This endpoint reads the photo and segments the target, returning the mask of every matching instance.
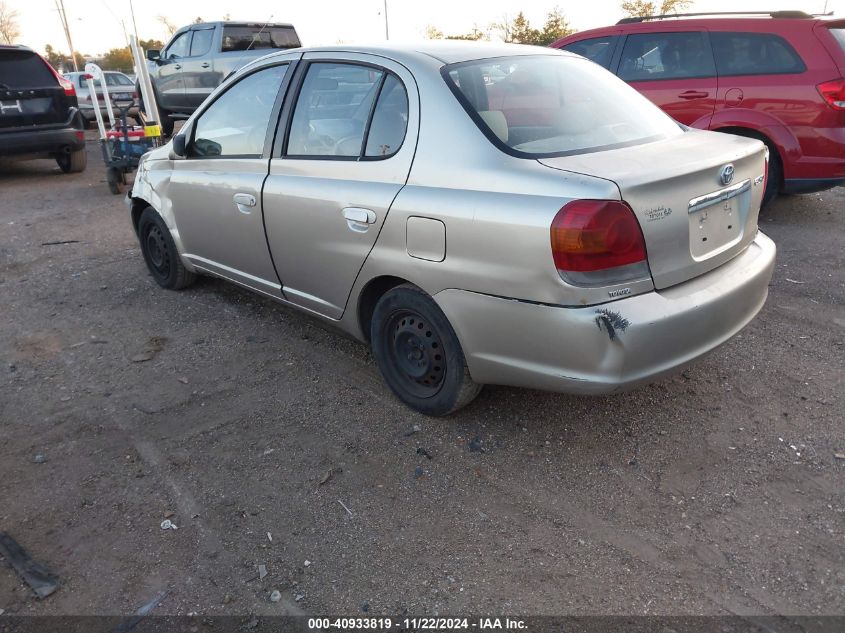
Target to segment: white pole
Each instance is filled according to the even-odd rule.
[[[105,127],[100,109],[99,101],[96,92],[93,76],[90,74],[86,74],[86,80],[91,98],[95,116],[100,134],[100,139],[105,143],[107,137]]]
[[[138,78],[144,104],[144,115],[148,121],[154,121],[160,124],[158,120],[158,109],[148,71],[143,53],[134,34],[130,34],[130,47],[132,52]]]
[[[100,67],[92,62],[87,62],[85,68],[85,72],[91,75],[97,80],[99,81],[103,91],[104,99],[108,115],[111,129],[115,127],[115,119],[110,96],[108,90],[105,74]]]

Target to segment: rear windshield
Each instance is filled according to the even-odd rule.
[[[449,65],[442,72],[453,91],[479,127],[500,149],[515,155],[534,158],[566,155],[599,151],[659,140],[682,134],[683,130],[678,124],[634,89],[594,63],[575,57],[538,55],[489,59]]]
[[[58,85],[57,80],[46,64],[35,54],[29,51],[13,50],[0,51],[0,89],[10,89],[52,87]]]
[[[286,27],[272,26],[268,27],[256,26],[225,26],[223,32],[222,52],[262,49],[287,49],[302,46],[293,27]]]

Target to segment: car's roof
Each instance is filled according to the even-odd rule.
[[[64,76],[77,75],[82,75],[87,74],[83,71],[70,71],[65,73],[64,72]],[[108,70],[104,70],[103,73],[108,74],[117,74],[127,76],[124,72],[120,71]]]
[[[433,58],[445,64],[449,64],[482,59],[513,56],[571,54],[545,47],[489,42],[450,40],[431,40],[412,43],[395,44],[387,43],[368,45],[339,44],[332,46],[298,48],[285,51],[302,53],[323,52],[374,54],[399,61],[416,59],[429,61]]]
[[[0,51],[6,50],[7,51],[21,51],[34,52],[30,47],[23,45],[12,45],[0,44]]]
[[[578,32],[560,39],[551,45],[556,47],[571,41],[615,33],[630,33],[688,29],[735,30],[743,25],[756,31],[789,32],[803,26],[811,28],[818,22],[836,22],[827,17],[808,15],[804,18],[787,14],[782,16],[776,14],[766,15],[744,14],[733,15],[719,14],[692,14],[688,17],[682,15],[632,21],[623,20],[614,24]]]

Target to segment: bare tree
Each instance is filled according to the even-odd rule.
[[[0,43],[4,43],[10,45],[14,43],[21,34],[17,19],[19,15],[17,11],[8,6],[4,0],[0,0]]]
[[[444,38],[443,32],[438,29],[433,25],[429,24],[426,28],[424,34],[426,39],[433,40],[438,40]]]
[[[168,34],[168,38],[172,36],[178,28],[165,16],[161,15],[156,16],[156,20],[160,22],[165,28]]]
[[[689,7],[693,2],[693,0],[663,0],[659,3],[646,0],[627,0],[622,3],[621,7],[630,17],[645,17],[655,15],[666,15],[679,12]]]

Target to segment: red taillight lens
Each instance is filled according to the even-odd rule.
[[[76,96],[75,88],[72,82],[62,77],[58,78],[60,84],[64,90],[66,96]]]
[[[601,200],[575,200],[565,205],[556,215],[551,226],[551,245],[555,265],[559,272],[590,273],[641,263],[645,265],[647,254],[642,232],[631,208],[625,202]]]
[[[62,88],[66,96],[76,96],[74,84],[69,80],[63,77],[57,72],[53,66],[42,57],[42,61],[50,70],[55,77]]]
[[[845,79],[841,79],[832,80],[818,85],[817,89],[828,105],[837,110],[845,110]]]

